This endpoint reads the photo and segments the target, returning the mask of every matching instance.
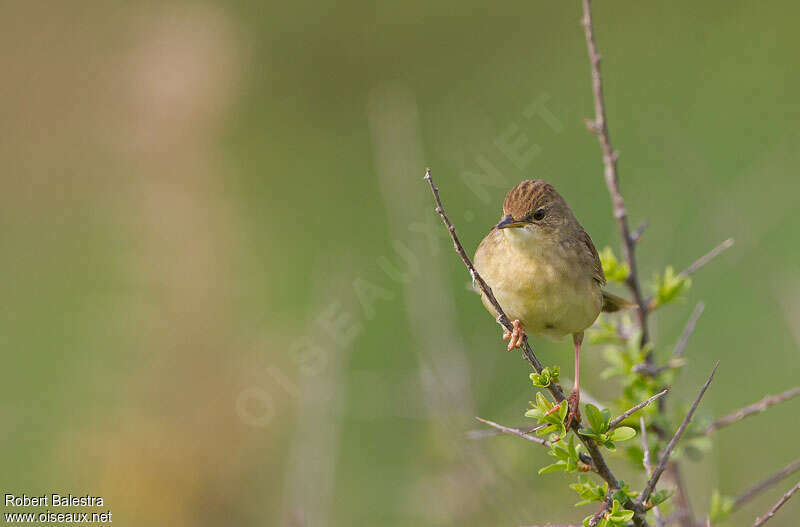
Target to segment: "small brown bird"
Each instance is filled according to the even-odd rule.
[[[602,290],[606,282],[598,254],[590,237],[584,230],[561,195],[547,182],[540,180],[526,180],[511,189],[504,199],[501,220],[481,242],[475,253],[474,266],[492,290],[497,300],[513,323],[513,331],[504,331],[503,340],[509,340],[508,350],[521,347],[526,333],[558,340],[570,334],[573,338],[575,357],[574,388],[568,399],[570,408],[569,421],[577,415],[580,396],[579,374],[580,350],[585,329],[592,325],[601,311],[613,312],[633,304]],[[494,316],[498,315],[483,294],[483,304]]]

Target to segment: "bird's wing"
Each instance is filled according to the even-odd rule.
[[[602,286],[606,285],[606,281],[598,253],[590,236],[583,229],[581,232],[581,240],[587,251],[587,255],[590,259],[592,267],[592,278]]]

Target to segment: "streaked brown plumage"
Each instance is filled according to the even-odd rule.
[[[630,304],[601,290],[606,282],[598,254],[590,237],[582,227],[563,198],[550,184],[540,180],[526,180],[511,189],[505,197],[501,220],[482,241],[475,254],[474,263],[476,269],[491,288],[499,303],[514,322],[515,331],[504,334],[504,339],[510,339],[509,349],[521,346],[524,333],[556,339],[572,334],[575,346],[575,388],[570,398],[571,416],[576,412],[579,398],[579,352],[584,330],[592,324],[602,310],[613,311]],[[481,299],[492,315],[498,316],[486,298]]]

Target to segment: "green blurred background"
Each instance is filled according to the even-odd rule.
[[[499,328],[484,311],[434,212],[422,170],[431,165],[451,217],[470,253],[497,218],[506,188],[525,178],[546,178],[561,191],[598,246],[618,246],[597,143],[582,124],[593,112],[579,2],[433,3],[306,2],[268,3],[241,0],[226,3],[6,2],[0,22],[0,179],[0,242],[2,377],[0,388],[0,489],[14,493],[66,492],[101,495],[121,525],[513,525],[581,521],[589,509],[575,509],[565,475],[536,476],[548,459],[545,450],[513,437],[467,440],[476,415],[516,426],[533,392],[525,362],[502,348]],[[718,378],[700,408],[705,416],[718,415],[796,384],[800,368],[799,155],[800,75],[795,2],[596,2],[595,31],[602,52],[609,121],[632,223],[651,222],[639,249],[641,272],[647,278],[668,264],[682,268],[728,236],[737,244],[696,276],[686,303],[660,311],[652,322],[658,353],[670,352],[696,300],[708,305],[686,353],[690,361],[673,393],[688,398],[719,359]],[[717,435],[712,453],[685,468],[696,512],[705,513],[712,487],[732,496],[797,457],[800,401],[794,400]],[[603,359],[588,349],[583,387],[599,397],[614,397],[616,388],[595,378]],[[534,341],[542,362],[572,370],[569,344]],[[741,511],[729,524],[747,525],[790,486],[790,479]],[[796,525],[798,499],[771,521],[774,527]],[[623,478],[639,484],[640,477],[620,455],[612,460]],[[514,143],[521,157],[502,152]]]

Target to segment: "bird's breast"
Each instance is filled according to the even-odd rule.
[[[580,258],[567,248],[556,245],[520,250],[509,243],[502,234],[493,231],[481,245],[475,255],[475,267],[491,288],[498,301],[511,319],[520,319],[528,333],[558,339],[570,334],[582,331],[592,324],[599,314],[602,303],[602,293],[599,285],[582,265]],[[484,297],[484,305],[493,313],[491,306]]]

